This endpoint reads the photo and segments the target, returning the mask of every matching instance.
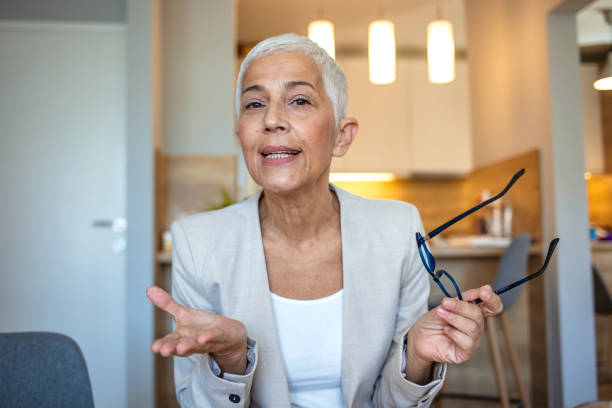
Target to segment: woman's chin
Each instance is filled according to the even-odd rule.
[[[264,191],[268,193],[282,195],[289,194],[293,194],[302,190],[308,190],[315,186],[317,182],[313,180],[307,180],[298,176],[293,178],[287,177],[262,180],[258,184],[262,187]],[[327,180],[325,180],[325,184],[327,184]]]
[[[295,180],[267,180],[260,184],[265,192],[276,194],[289,194],[303,187],[305,183],[301,183],[294,179]]]

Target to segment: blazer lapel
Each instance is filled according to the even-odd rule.
[[[376,330],[380,325],[380,314],[371,312],[379,309],[385,301],[380,279],[374,272],[381,267],[379,257],[373,255],[376,246],[380,244],[376,238],[364,233],[364,225],[368,224],[368,216],[347,191],[334,187],[340,203],[342,244],[343,282],[344,291],[343,302],[343,332],[341,381],[344,400],[347,408],[354,407],[357,401],[364,401],[373,390],[363,388],[365,380],[381,368],[372,364],[372,359],[363,358],[379,348],[380,333]]]
[[[364,343],[363,336],[367,333],[365,328],[360,324],[359,296],[361,292],[360,287],[360,277],[355,273],[364,267],[359,264],[363,261],[362,257],[368,252],[363,246],[364,240],[359,235],[359,230],[350,214],[350,198],[344,190],[334,187],[337,196],[340,203],[340,211],[342,243],[343,297],[343,325],[341,381],[343,394],[346,406],[351,407],[357,394],[358,382],[354,375],[360,371],[358,366],[361,356],[368,351],[363,349]]]
[[[250,213],[248,219],[251,224],[246,230],[255,235],[250,248],[251,269],[249,274],[243,277],[250,280],[250,307],[252,307],[248,314],[255,317],[249,326],[249,335],[258,341],[259,358],[252,391],[252,397],[260,405],[264,407],[290,407],[290,399],[286,374],[278,337],[276,324],[272,306],[260,225],[258,205],[260,194],[252,199],[252,204],[249,209]]]

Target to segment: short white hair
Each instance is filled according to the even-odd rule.
[[[240,117],[240,106],[243,78],[246,71],[251,66],[253,62],[262,57],[287,52],[302,52],[313,60],[318,67],[321,73],[325,90],[333,105],[336,125],[337,127],[340,120],[346,117],[347,111],[348,94],[346,79],[344,73],[334,59],[323,49],[310,39],[293,33],[288,33],[277,36],[268,38],[260,42],[248,53],[241,66],[237,81],[235,100],[237,117]]]

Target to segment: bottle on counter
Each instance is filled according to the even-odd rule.
[[[497,237],[502,237],[503,233],[503,229],[502,210],[501,205],[494,205],[492,210],[491,223],[491,227],[490,232],[492,236]]]
[[[503,236],[509,238],[512,236],[512,227],[513,215],[513,211],[512,207],[508,204],[507,203],[504,207],[503,216]]]
[[[482,235],[490,234],[492,225],[491,209],[487,206],[479,211],[479,216],[477,226],[477,234]],[[491,198],[491,194],[489,190],[483,189],[480,194],[478,198],[477,203],[479,204]]]

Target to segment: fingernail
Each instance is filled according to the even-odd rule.
[[[438,314],[440,314],[442,316],[446,316],[450,313],[445,309],[440,307],[440,308],[437,309]]]
[[[489,292],[484,292],[481,297],[483,301],[484,299],[485,301],[490,299],[491,297],[491,293]]]
[[[444,306],[450,309],[454,308],[456,304],[456,300],[451,298],[444,298],[443,301]]]

